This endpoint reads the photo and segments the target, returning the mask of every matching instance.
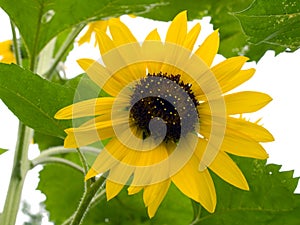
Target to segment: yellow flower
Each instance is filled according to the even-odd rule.
[[[12,40],[6,40],[8,41],[0,42],[0,62],[7,63],[15,63],[15,58],[14,53],[12,49],[13,43],[12,45]]]
[[[166,194],[171,183],[175,184],[180,191],[190,198],[198,202],[210,212],[214,212],[216,205],[216,196],[214,184],[210,174],[213,172],[229,183],[243,190],[249,190],[247,182],[241,171],[227,153],[260,159],[265,159],[269,156],[259,142],[274,141],[272,136],[264,127],[238,117],[239,114],[254,112],[265,106],[271,99],[267,94],[249,91],[225,94],[251,78],[255,71],[254,69],[242,70],[242,66],[248,59],[242,56],[230,58],[211,68],[212,62],[218,50],[219,42],[218,31],[212,32],[198,49],[192,50],[200,32],[200,24],[196,24],[189,32],[187,28],[187,16],[185,10],[176,16],[168,29],[165,42],[162,42],[156,29],[150,32],[142,44],[138,43],[127,26],[117,19],[110,20],[108,26],[111,36],[97,30],[96,37],[105,67],[93,59],[79,59],[78,63],[98,86],[108,93],[111,97],[101,97],[75,103],[58,111],[54,118],[61,119],[74,119],[82,117],[95,116],[78,127],[66,129],[65,147],[69,148],[87,145],[104,139],[111,138],[109,142],[100,153],[86,176],[87,179],[109,171],[106,182],[106,191],[108,200],[116,196],[125,185],[129,185],[128,194],[135,194],[143,189],[143,199],[148,211],[149,217],[153,217]]]

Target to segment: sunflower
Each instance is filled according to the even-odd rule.
[[[154,216],[165,196],[172,182],[182,193],[199,203],[209,212],[214,212],[216,205],[216,192],[210,173],[213,172],[227,182],[243,190],[250,189],[241,171],[228,154],[259,159],[265,159],[269,156],[259,142],[273,141],[272,135],[263,127],[237,116],[259,110],[272,100],[268,95],[260,92],[247,91],[228,94],[228,92],[251,78],[256,70],[252,69],[242,70],[242,68],[248,58],[241,56],[230,58],[212,67],[213,60],[218,51],[219,39],[218,31],[214,31],[198,48],[193,49],[201,28],[199,23],[188,31],[187,26],[187,14],[185,10],[176,16],[168,29],[165,41],[162,41],[156,29],[149,33],[142,43],[138,42],[126,25],[116,19],[111,19],[108,24],[110,35],[97,30],[96,37],[102,57],[101,62],[90,59],[79,59],[78,63],[95,83],[109,95],[109,97],[99,97],[75,103],[58,111],[54,118],[61,119],[73,119],[92,116],[93,118],[82,124],[65,130],[67,134],[64,144],[66,148],[79,147],[91,144],[100,140],[109,139],[108,143],[100,153],[85,178],[86,180],[98,175],[107,172],[106,185],[106,194],[108,200],[116,196],[126,184],[128,189],[130,195],[143,191],[143,199],[150,218]]]
[[[13,47],[12,40],[7,40],[3,42],[0,42],[0,62],[7,63],[15,63],[15,58],[14,53],[12,49]]]

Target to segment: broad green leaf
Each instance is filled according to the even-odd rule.
[[[0,155],[6,152],[7,151],[9,150],[1,148],[0,149]]]
[[[28,2],[27,0],[0,0],[0,5],[7,13],[17,26],[31,56],[37,55],[46,44],[53,38],[63,31],[71,28],[83,22],[85,23],[91,20],[108,18],[109,17],[117,17],[123,14],[139,14],[151,10],[156,5],[162,4],[160,0],[146,0],[142,2],[138,0],[129,0],[125,1],[113,0],[91,0],[87,2],[79,0],[48,0],[32,1]]]
[[[210,214],[203,209],[197,224],[206,225],[219,225],[224,224],[237,225],[241,224],[250,225],[256,224],[263,225],[293,225],[300,224],[300,219],[299,215],[300,209],[300,195],[293,193],[298,183],[298,178],[293,178],[293,171],[279,172],[281,166],[272,164],[266,166],[263,161],[248,159],[237,159],[238,164],[248,181],[250,187],[250,191],[242,191],[226,183],[214,175],[214,179],[217,192],[217,197],[218,201],[216,210],[214,214]]]
[[[284,48],[288,48],[293,51],[300,47],[300,35],[299,37],[300,29],[300,1],[290,0],[255,0],[251,6],[245,10],[241,12],[233,14],[240,20],[242,26],[245,33],[249,38],[249,42],[256,44],[267,44],[275,47],[280,46]]]
[[[2,100],[15,115],[25,124],[40,132],[50,135],[62,137],[65,135],[63,131],[66,127],[70,127],[71,125],[70,121],[59,121],[54,119],[54,115],[60,108],[73,103],[75,90],[69,87],[50,82],[27,70],[25,70],[16,65],[0,64],[0,97]]]
[[[108,202],[104,199],[94,208],[88,213],[86,218],[83,224],[86,225],[94,224],[101,225],[110,224],[115,225],[119,224],[126,225],[146,225],[167,224],[180,225],[189,224],[192,219],[192,207],[190,203],[191,201],[185,196],[172,184],[167,195],[158,210],[154,218],[150,219],[147,214],[147,211],[144,205],[143,200],[142,192],[135,195],[129,196],[125,189],[116,197]]]
[[[56,224],[61,224],[69,217],[73,214],[77,207],[79,203],[83,193],[84,189],[84,179],[83,174],[74,169],[64,165],[58,164],[47,164],[40,173],[40,181],[38,187],[46,196],[45,204],[46,208],[50,213],[50,220]],[[79,162],[78,156],[75,154],[69,154],[61,157],[72,161]]]

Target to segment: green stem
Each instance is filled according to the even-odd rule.
[[[38,160],[33,160],[31,161],[32,165],[32,167],[39,165],[51,163],[58,163],[66,165],[72,168],[77,170],[83,174],[85,174],[85,171],[78,165],[77,164],[65,159],[57,157],[45,157],[41,158],[36,159]]]
[[[82,166],[84,170],[85,174],[87,174],[88,170],[88,164],[86,159],[82,152],[79,148],[76,148],[78,154],[81,162],[82,164]]]
[[[12,172],[7,194],[3,211],[1,217],[1,225],[10,225],[15,224],[19,208],[23,186],[25,179],[27,173],[30,168],[30,162],[28,159],[28,150],[33,134],[33,130],[27,127],[19,121],[18,136],[15,151]],[[13,22],[11,22],[11,26],[13,38],[13,42],[16,61],[19,66],[22,66],[22,61],[20,49],[18,41],[16,34],[16,28]]]
[[[55,155],[71,153],[76,153],[77,151],[77,149],[73,148],[67,149],[62,146],[58,146],[56,147],[52,147],[42,151],[41,154],[31,161],[38,161],[42,159],[43,158]],[[81,147],[81,150],[84,152],[89,153],[94,155],[98,155],[99,154],[99,150],[95,148],[91,147]]]
[[[105,197],[104,195],[106,192],[104,188],[103,190],[94,197],[90,204],[89,209],[91,209],[101,202]],[[70,217],[65,221],[64,222],[62,225],[66,225],[71,224],[69,223],[73,220],[74,216],[73,214],[71,217]]]
[[[87,174],[88,170],[88,164],[85,157],[79,148],[76,148],[78,154],[84,171],[84,174]],[[89,179],[86,183],[85,181],[84,187],[86,191],[87,189],[91,184],[91,182]]]
[[[202,206],[197,202],[193,200],[191,200],[192,204],[194,217],[192,223],[191,221],[190,225],[197,225],[195,224],[199,225],[201,214]]]
[[[12,21],[10,21],[11,25],[11,27],[13,38],[14,53],[15,55],[17,65],[23,66],[22,65],[22,61],[21,52],[18,41],[16,33],[16,27]]]
[[[104,183],[105,182],[105,178],[106,177],[102,176],[100,178],[93,183],[89,187],[85,192],[81,201],[74,215],[70,224],[71,225],[79,225],[81,224],[86,213],[89,209],[91,203],[98,191]]]
[[[64,55],[66,54],[68,48],[73,44],[74,40],[78,35],[84,27],[87,24],[80,24],[72,30],[70,34],[68,36],[59,50],[56,55],[53,63],[51,67],[43,76],[44,77],[49,80],[50,78],[51,80],[54,71]]]
[[[17,140],[15,156],[14,157],[13,168],[12,172],[9,186],[4,208],[1,218],[1,225],[10,225],[15,224],[18,211],[20,203],[23,186],[25,179],[27,173],[30,168],[30,164],[28,158],[27,159],[28,153],[28,148],[33,134],[32,130],[24,125],[20,121],[19,123],[18,140]]]

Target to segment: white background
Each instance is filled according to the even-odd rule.
[[[300,150],[299,146],[300,132],[300,110],[299,106],[300,90],[300,50],[293,53],[283,53],[275,57],[274,52],[268,51],[264,56],[257,64],[253,63],[248,63],[247,67],[255,67],[257,71],[253,78],[245,84],[235,90],[254,90],[267,93],[272,96],[273,101],[263,109],[254,114],[250,117],[252,121],[262,118],[261,123],[275,136],[275,142],[263,144],[269,154],[269,158],[268,163],[274,163],[282,165],[282,170],[295,170],[295,176],[300,176]],[[0,148],[10,149],[9,151],[0,156],[0,213],[3,209],[4,203],[10,176],[17,133],[18,120],[15,117],[0,100]],[[159,22],[137,18],[121,17],[141,42],[149,32],[156,27],[163,38],[169,23]],[[93,41],[90,45],[86,44],[80,47],[75,48],[69,57],[65,66],[68,76],[71,77],[82,72],[76,63],[76,59],[86,57],[97,59],[99,56],[98,50],[93,48]],[[38,182],[38,172],[42,167],[38,167],[29,173],[24,187],[23,198],[30,202],[33,213],[38,210],[38,203],[46,198],[44,195],[35,189]],[[11,38],[10,26],[8,18],[4,12],[0,11],[0,42]],[[200,44],[203,40],[212,30],[212,25],[209,24],[209,18],[205,18],[201,21],[202,29],[201,34],[197,43]],[[33,144],[30,149],[30,158],[38,156],[38,148]],[[17,224],[21,224],[26,218],[19,216]],[[223,56],[218,56],[216,62],[222,60]],[[48,224],[46,216],[43,222],[44,225]],[[300,193],[300,185],[295,192]],[[195,21],[189,24],[195,24]]]

